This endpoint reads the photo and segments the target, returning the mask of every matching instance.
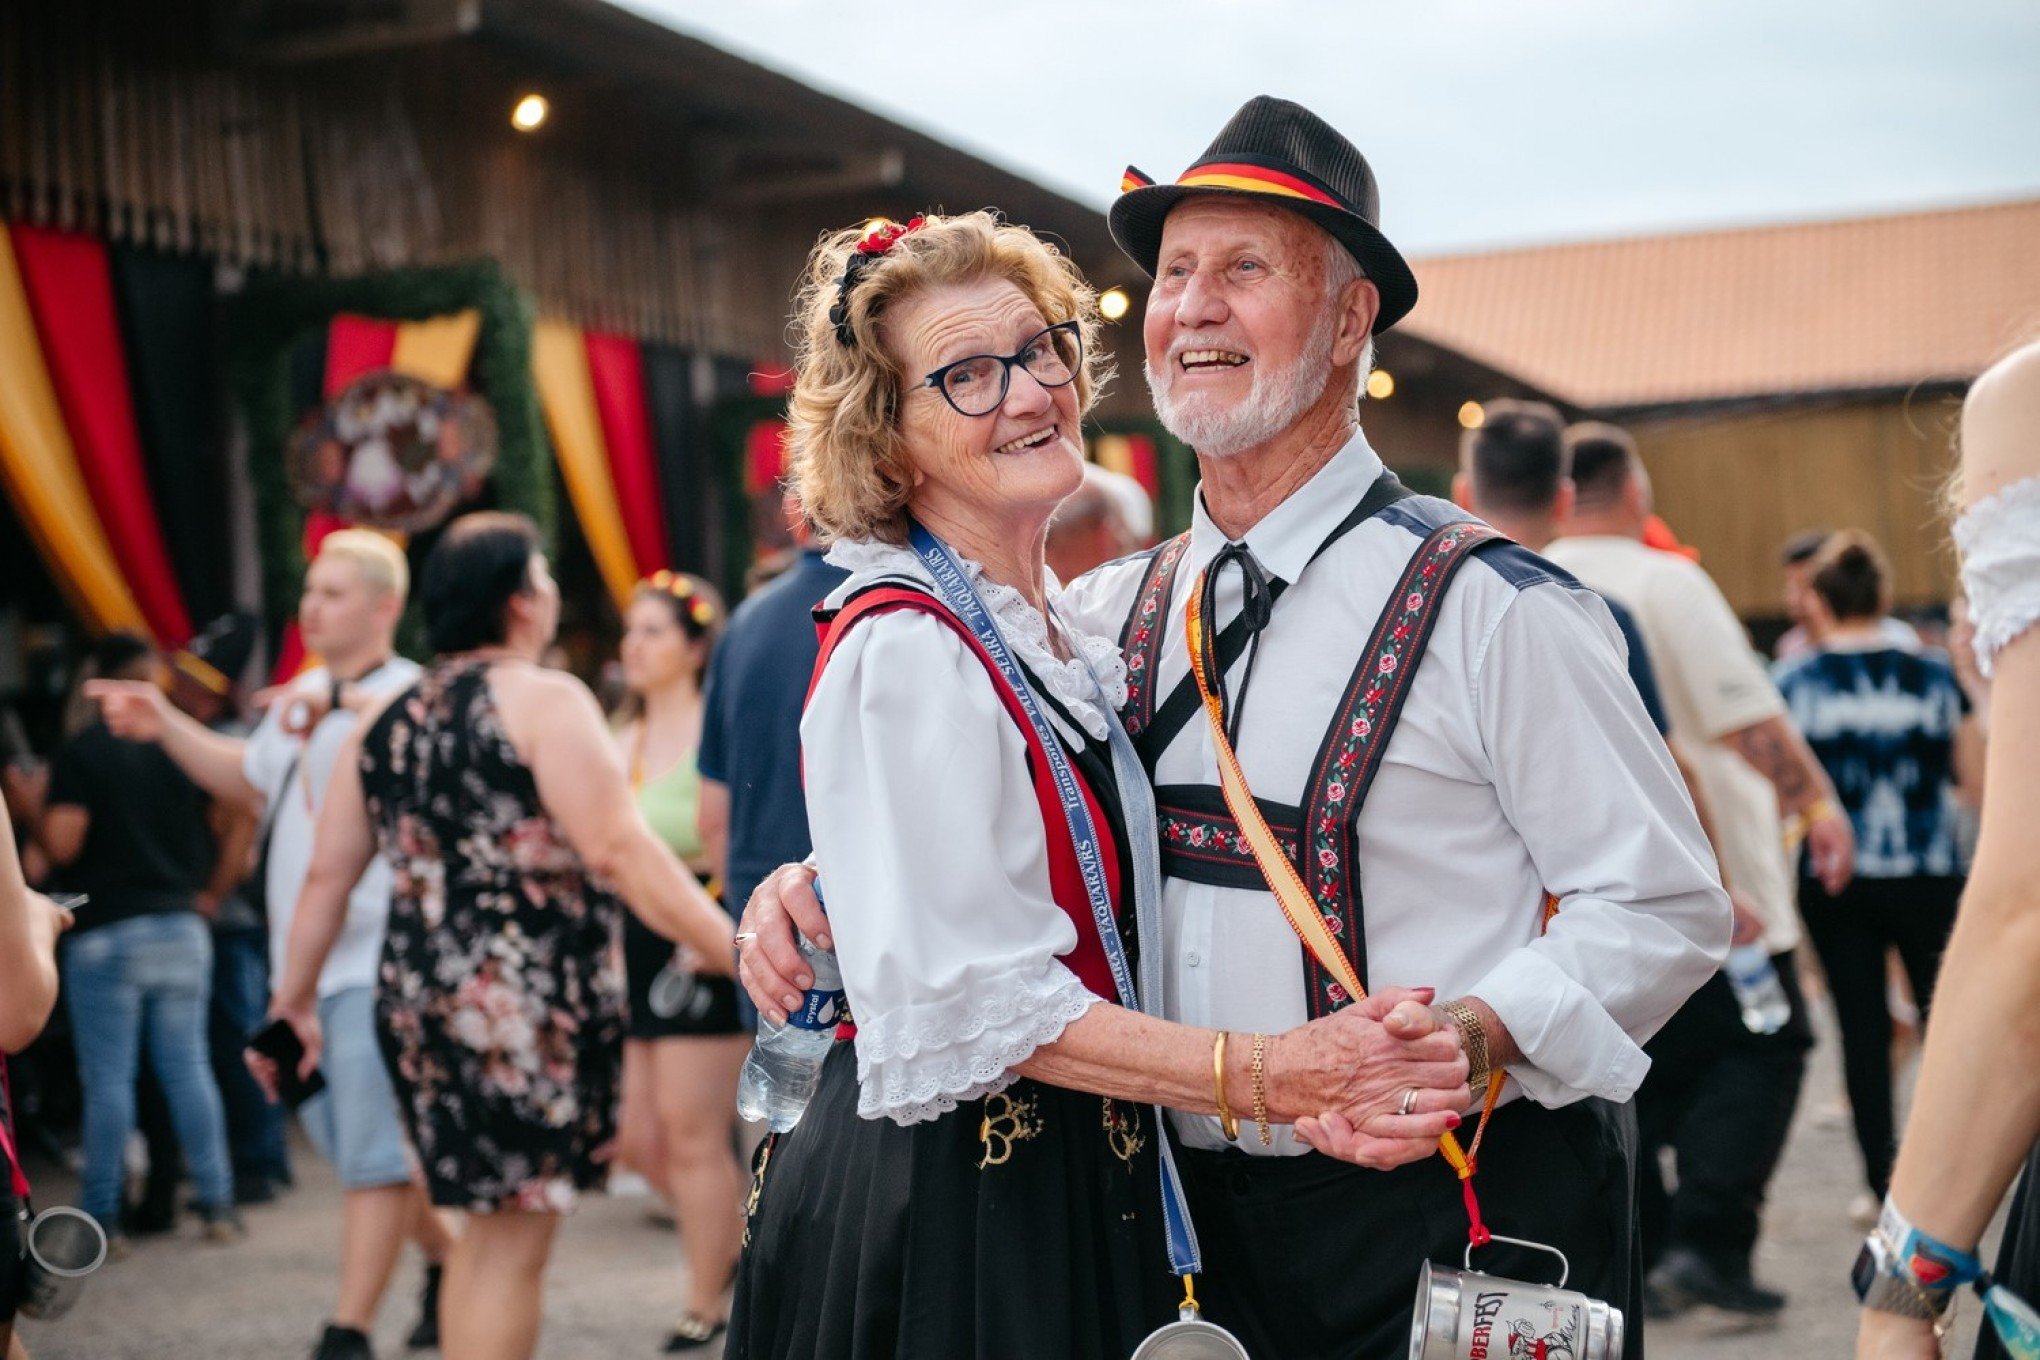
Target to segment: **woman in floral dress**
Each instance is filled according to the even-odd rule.
[[[336,766],[274,1008],[297,1028],[314,1063],[319,1045],[312,986],[343,917],[347,892],[376,852],[388,857],[395,875],[376,1006],[381,1044],[433,1203],[471,1215],[444,1277],[440,1319],[446,1360],[518,1360],[536,1347],[544,1268],[559,1216],[600,1179],[616,1127],[624,988],[617,949],[621,898],[657,931],[694,948],[711,968],[731,960],[731,922],[637,815],[625,773],[592,695],[574,678],[536,665],[558,622],[558,596],[532,524],[521,516],[478,513],[450,525],[425,564],[422,605],[437,664],[362,726]]]

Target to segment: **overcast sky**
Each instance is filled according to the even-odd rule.
[[[623,0],[629,7],[910,124],[1082,200],[1104,206],[1129,160],[1160,180],[1174,179],[1244,99],[1263,92],[1300,100],[1347,133],[1370,159],[1383,190],[1384,228],[1410,254],[1706,226],[1842,215],[2040,195],[2040,0],[1139,0]]]

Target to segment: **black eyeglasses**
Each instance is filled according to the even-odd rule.
[[[960,359],[928,374],[923,385],[939,390],[954,410],[970,418],[990,415],[1001,406],[1009,390],[1012,368],[1023,367],[1043,388],[1058,388],[1071,382],[1082,368],[1083,346],[1080,323],[1074,320],[1049,326],[1032,337],[1015,353],[1009,356],[975,355]]]

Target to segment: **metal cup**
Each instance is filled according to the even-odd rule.
[[[1494,1240],[1551,1252],[1562,1264],[1557,1285],[1531,1283],[1483,1274],[1471,1269],[1472,1246],[1466,1250],[1464,1271],[1424,1263],[1420,1274],[1409,1354],[1410,1360],[1508,1360],[1535,1355],[1551,1360],[1611,1360],[1622,1353],[1625,1323],[1621,1311],[1602,1301],[1564,1288],[1570,1265],[1556,1248],[1497,1235]]]
[[[45,1322],[57,1320],[70,1310],[83,1290],[86,1278],[103,1264],[107,1254],[107,1238],[96,1220],[78,1208],[60,1206],[41,1211],[27,1227],[26,1257],[18,1308],[26,1316]]]
[[[1142,1341],[1133,1354],[1130,1360],[1252,1360],[1243,1346],[1228,1330],[1203,1320],[1195,1304],[1185,1303],[1179,1308],[1179,1321],[1158,1328]]]

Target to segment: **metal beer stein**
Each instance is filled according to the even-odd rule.
[[[18,1311],[31,1318],[46,1322],[58,1319],[70,1310],[83,1290],[86,1278],[103,1264],[107,1254],[107,1238],[96,1220],[77,1208],[55,1206],[40,1213],[26,1226],[26,1266],[21,1284]]]
[[[1602,1301],[1565,1288],[1570,1264],[1556,1247],[1495,1234],[1491,1240],[1551,1253],[1560,1262],[1560,1278],[1553,1286],[1476,1273],[1471,1266],[1472,1244],[1466,1248],[1463,1271],[1424,1263],[1420,1274],[1409,1354],[1410,1360],[1613,1360],[1622,1353],[1625,1323],[1621,1311]]]

